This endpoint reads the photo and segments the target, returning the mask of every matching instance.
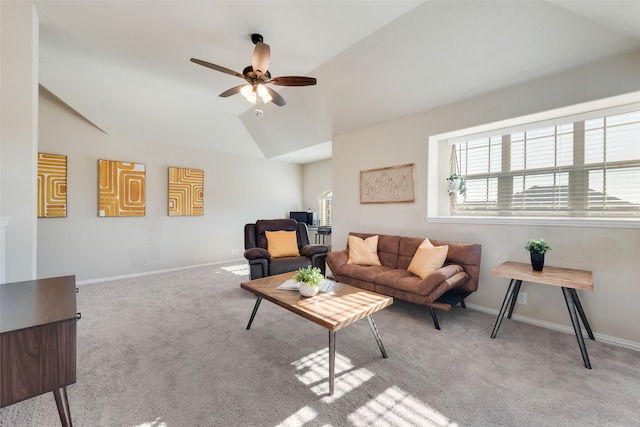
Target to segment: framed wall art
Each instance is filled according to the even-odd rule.
[[[169,189],[168,212],[169,216],[202,216],[204,213],[203,201],[204,193],[204,170],[174,167],[169,167]]]
[[[360,204],[377,203],[407,203],[415,201],[415,186],[414,182],[415,168],[414,164],[401,165],[375,169],[365,170],[360,172]]]
[[[38,153],[37,180],[37,210],[38,218],[67,217],[67,156],[54,154]]]
[[[99,201],[98,216],[103,217],[144,216],[146,212],[145,192],[146,170],[146,165],[138,163],[106,160],[99,160]]]

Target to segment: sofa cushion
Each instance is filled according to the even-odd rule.
[[[372,266],[367,266],[347,263],[341,266],[337,274],[351,278],[369,282],[374,283],[375,278],[380,274],[392,270],[388,267],[380,265]]]
[[[421,278],[424,279],[443,265],[446,259],[448,251],[448,245],[442,245],[444,246],[432,247],[419,247],[416,252],[407,270]]]
[[[349,257],[348,264],[369,265],[381,265],[377,252],[378,244],[378,235],[371,236],[365,239],[351,235],[348,237],[349,253]]]
[[[387,286],[392,287],[396,287],[399,281],[406,278],[414,278],[418,282],[422,281],[412,273],[406,270],[398,269],[392,269],[385,272],[378,274],[375,278],[375,284]]]
[[[295,271],[301,268],[305,268],[311,266],[311,260],[307,257],[299,256],[301,257],[293,257],[273,258],[269,263],[269,276]]]
[[[300,256],[297,243],[296,231],[287,231],[282,230],[278,231],[264,231],[267,239],[267,249],[273,258],[292,257]]]
[[[464,271],[460,265],[447,265],[430,274],[426,279],[422,279],[407,270],[396,269],[381,273],[375,276],[375,286],[385,286],[385,289],[392,288],[424,297],[429,301],[435,300],[434,291],[445,282],[452,283],[456,285],[460,284],[460,279],[466,279]],[[455,277],[455,280],[451,279]]]

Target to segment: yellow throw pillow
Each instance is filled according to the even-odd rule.
[[[286,231],[282,230],[280,231],[264,231],[267,239],[267,249],[273,258],[288,257],[293,257],[300,256],[297,243],[296,231]]]
[[[372,236],[364,240],[358,236],[348,235],[349,257],[348,264],[371,265],[381,265],[377,253],[378,239],[378,235]]]
[[[432,244],[428,238],[427,238],[420,244],[419,248],[425,248],[423,247],[431,248],[435,246]]]
[[[448,251],[448,245],[442,245],[444,246],[424,247],[419,247],[416,252],[407,270],[423,279],[424,279],[432,273],[442,267],[446,259]]]

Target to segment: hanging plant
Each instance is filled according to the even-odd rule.
[[[449,196],[457,194],[466,195],[466,183],[462,176],[458,173],[461,169],[460,170],[460,165],[457,159],[456,146],[452,144],[451,148],[450,165],[450,175],[446,178],[448,182],[448,192]]]
[[[466,184],[464,179],[458,173],[453,173],[447,177],[448,185],[448,194],[451,195],[459,193],[459,194],[464,195],[466,192]]]

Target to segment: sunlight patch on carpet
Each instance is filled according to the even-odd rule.
[[[311,391],[317,395],[327,395],[329,388],[329,360],[328,349],[325,348],[302,358],[292,363],[300,372],[295,375],[301,383],[311,387]],[[349,359],[336,352],[335,363],[334,395],[324,397],[328,401],[332,401],[337,399],[360,386],[374,376],[374,373],[364,368],[355,369]]]
[[[166,423],[162,421],[160,421],[160,416],[153,421],[143,423],[133,427],[167,427]]]
[[[392,386],[380,394],[348,416],[349,420],[356,426],[369,427],[398,427],[417,426],[454,427],[459,425],[451,421],[445,416],[425,403],[420,401],[396,386]]]
[[[236,265],[221,267],[221,269],[238,275],[243,275],[245,276],[249,274],[249,269],[248,264],[238,264],[240,265]]]
[[[277,426],[290,427],[298,427],[304,425],[309,422],[316,418],[318,414],[311,407],[305,406],[290,416]]]

